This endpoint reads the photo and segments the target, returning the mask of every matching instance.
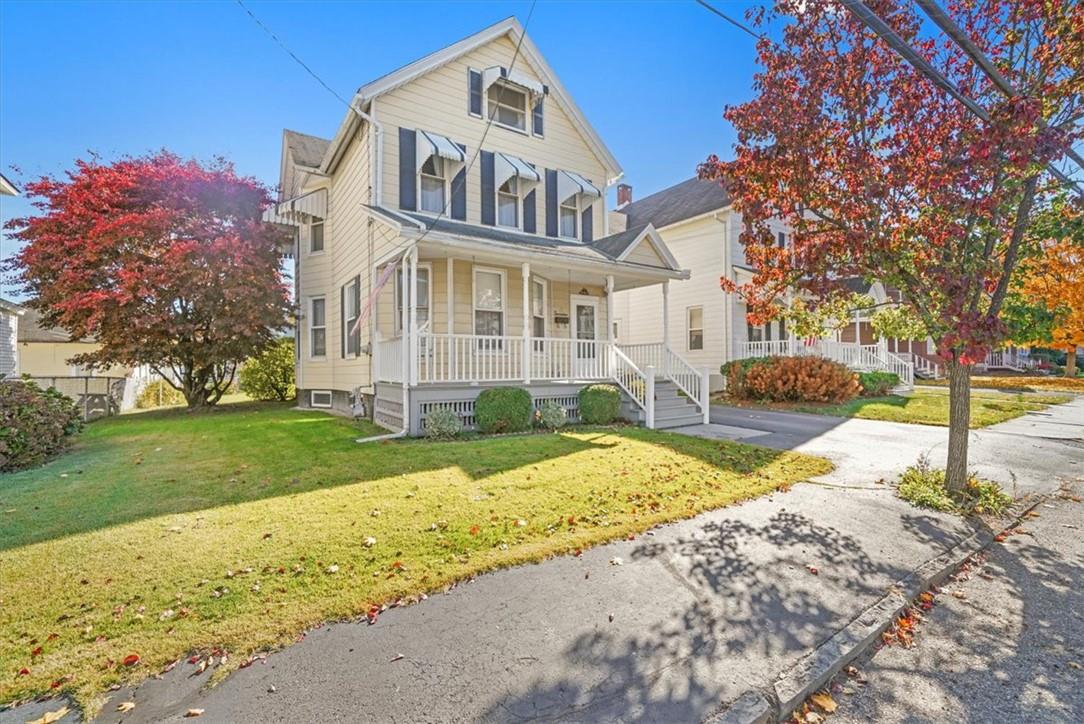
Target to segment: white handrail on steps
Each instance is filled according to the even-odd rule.
[[[648,413],[648,392],[647,375],[626,355],[614,345],[613,354],[612,376],[617,383],[640,408]]]

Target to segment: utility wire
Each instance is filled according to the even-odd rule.
[[[756,39],[764,39],[763,35],[756,32],[746,25],[727,14],[723,12],[704,0],[694,0],[700,5],[717,16],[741,30]]]

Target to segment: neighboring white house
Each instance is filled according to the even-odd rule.
[[[19,352],[17,342],[17,337],[19,329],[19,319],[26,312],[23,308],[8,301],[0,299],[0,378],[17,376],[19,372]]]
[[[555,399],[576,413],[576,391],[592,381],[614,382],[624,391],[627,416],[656,428],[698,422],[707,417],[706,375],[663,344],[664,330],[633,349],[614,344],[613,299],[617,292],[642,288],[660,304],[665,283],[688,278],[650,223],[631,231],[610,228],[605,207],[605,191],[622,176],[620,166],[518,22],[512,17],[360,87],[332,140],[284,131],[279,202],[265,218],[296,227],[294,248],[298,346],[297,383],[300,404],[368,415],[392,431],[422,432],[429,410],[450,406],[472,425],[475,397],[489,385],[514,385],[528,388],[536,403]]]
[[[618,292],[615,303],[616,333],[620,345],[636,345],[661,336],[691,364],[711,368],[711,389],[722,387],[721,365],[731,360],[775,354],[820,354],[861,370],[881,369],[897,372],[905,384],[912,383],[914,364],[878,340],[847,340],[842,332],[828,339],[808,343],[791,335],[781,319],[757,326],[747,323],[745,305],[736,294],[724,293],[719,284],[723,277],[742,285],[753,280],[754,271],[748,266],[741,241],[742,215],[734,210],[727,190],[717,182],[692,178],[633,202],[631,186],[618,185],[618,206],[610,215],[612,227],[633,230],[654,226],[681,267],[691,270],[689,279],[668,283],[668,303],[660,305],[656,295],[637,289]],[[781,222],[769,225],[780,246],[789,244],[789,229]]]

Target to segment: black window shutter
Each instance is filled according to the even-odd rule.
[[[481,151],[481,223],[490,226],[495,225],[495,158],[493,152]]]
[[[451,185],[451,194],[450,215],[452,219],[461,220],[466,220],[466,168],[464,165],[452,180]],[[466,158],[466,146],[462,144],[457,144],[463,152]]]
[[[346,288],[344,285],[340,290],[340,322],[341,342],[340,347],[341,357],[346,358],[346,323],[345,310]]]
[[[417,193],[416,170],[416,133],[413,129],[399,128],[399,208],[407,210],[416,210],[417,206],[416,197]]]
[[[468,69],[468,84],[469,106],[469,113],[475,115],[482,116],[482,75],[479,71]]]
[[[353,307],[356,315],[360,316],[361,304],[360,275],[356,275],[354,279]],[[361,348],[360,342],[361,338],[361,328],[352,331],[353,345],[353,350],[355,354],[360,354]],[[356,323],[357,319],[353,321]]]
[[[532,115],[532,130],[533,134],[540,137],[544,135],[544,116],[543,112],[544,104],[544,97],[540,97],[534,105]]]
[[[523,230],[527,233],[536,233],[536,190],[532,189],[523,199]]]
[[[582,240],[585,243],[590,243],[593,239],[593,212],[592,214],[593,204],[583,211],[581,216]]]
[[[557,170],[545,169],[545,180],[546,236],[556,237],[558,234],[558,212],[557,189]]]

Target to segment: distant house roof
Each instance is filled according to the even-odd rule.
[[[696,178],[692,178],[633,202],[617,211],[627,216],[627,228],[641,227],[650,223],[658,229],[729,206],[731,202],[729,194],[725,187],[716,181],[703,181]]]
[[[0,310],[13,314],[22,315],[27,311],[21,306],[0,297]]]
[[[284,133],[287,148],[292,152],[293,158],[297,164],[311,168],[319,168],[331,140],[291,130],[285,128]]]
[[[39,312],[31,308],[25,308],[25,313],[20,321],[18,331],[18,343],[46,343],[55,342],[64,343],[72,341],[69,334],[61,330],[42,326]],[[88,339],[83,341],[93,341]]]

